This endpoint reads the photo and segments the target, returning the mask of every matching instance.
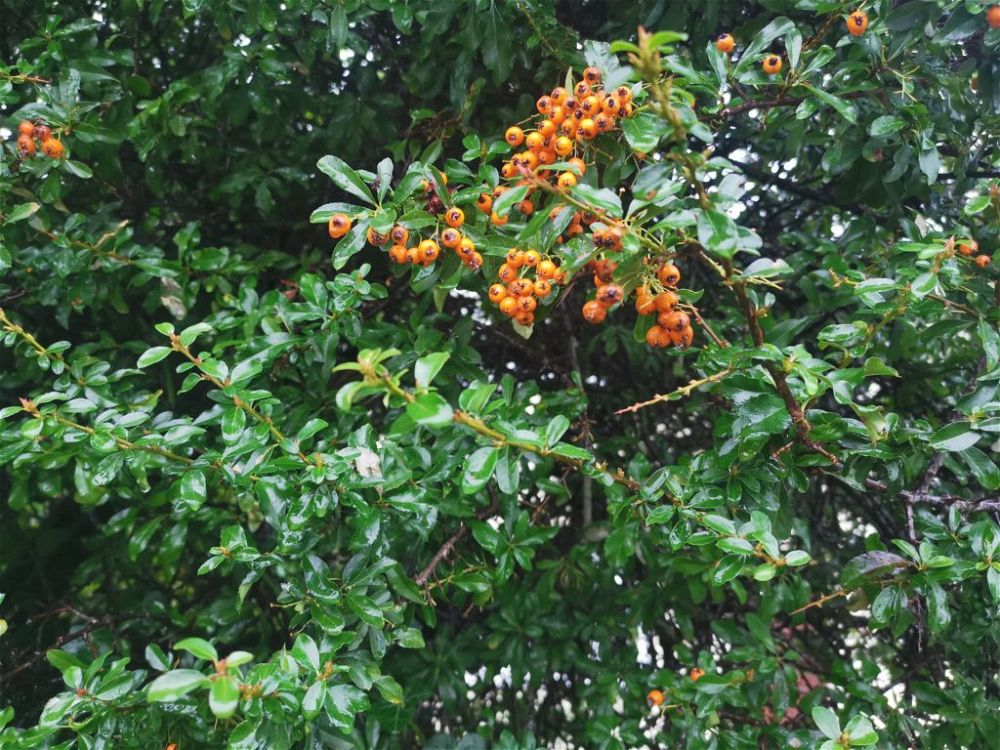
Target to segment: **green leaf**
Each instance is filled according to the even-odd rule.
[[[967,215],[974,215],[980,213],[990,205],[991,199],[989,195],[977,195],[970,199],[966,204],[964,208],[964,213]]]
[[[896,115],[884,115],[877,118],[870,123],[868,130],[869,134],[874,137],[884,137],[890,135],[903,129],[907,124],[905,119]]]
[[[643,111],[636,114],[632,117],[623,120],[621,126],[626,139],[633,151],[641,153],[650,153],[654,151],[662,138],[670,133],[670,129],[667,123],[661,118],[650,112]]]
[[[302,708],[303,716],[310,721],[316,718],[319,714],[322,708],[326,693],[326,687],[324,682],[317,680],[310,686],[302,700]]]
[[[973,429],[972,424],[967,421],[958,421],[945,426],[934,432],[930,439],[931,446],[940,451],[962,451],[974,445],[982,435]]]
[[[218,655],[216,650],[212,644],[203,639],[195,637],[190,637],[177,642],[174,646],[174,650],[180,650],[189,652],[197,658],[208,661],[214,662],[218,661]]]
[[[581,183],[572,188],[573,195],[591,206],[608,213],[614,217],[621,217],[623,209],[619,196],[611,190],[606,188],[595,188],[585,183]]]
[[[871,722],[864,716],[858,714],[851,718],[843,731],[848,735],[851,746],[864,746],[873,745],[878,742],[878,736]]]
[[[432,392],[420,395],[413,401],[408,403],[406,407],[407,415],[419,425],[431,427],[442,427],[452,423],[453,410],[444,398],[436,393]]]
[[[171,347],[160,346],[148,349],[140,356],[137,362],[137,367],[142,368],[158,362],[169,356],[172,350]]]
[[[811,715],[818,728],[826,738],[835,740],[839,738],[841,734],[841,728],[839,720],[836,714],[831,710],[823,706],[814,706],[811,712]]]
[[[555,445],[565,433],[571,424],[570,420],[563,415],[557,413],[550,421],[546,428],[545,435],[545,445],[550,446]]]
[[[483,488],[489,481],[493,474],[497,461],[499,453],[495,447],[485,447],[477,450],[468,456],[465,462],[461,483],[463,494],[474,494]]]
[[[392,704],[399,705],[403,705],[403,690],[399,683],[393,678],[387,675],[381,675],[375,679],[375,685],[379,692],[386,701]]]
[[[801,550],[794,550],[787,553],[785,557],[785,562],[788,567],[798,567],[806,564],[812,559],[808,552]]]
[[[353,725],[356,714],[369,708],[369,702],[367,697],[363,692],[352,686],[344,685],[330,685],[327,692],[326,707],[328,716],[335,727],[345,732],[349,731]]]
[[[440,371],[451,355],[449,352],[436,352],[424,356],[417,360],[414,370],[414,376],[418,388],[424,388],[430,385],[435,377]]]
[[[742,571],[744,564],[744,556],[735,554],[730,554],[721,558],[712,572],[711,580],[713,585],[717,586],[721,586],[735,578]]]
[[[26,202],[18,205],[8,214],[4,222],[6,224],[11,224],[25,219],[30,217],[40,209],[40,204],[36,202]]]
[[[227,675],[214,677],[209,695],[209,706],[213,714],[220,719],[228,719],[234,715],[240,698],[239,686],[233,677]]]
[[[508,215],[513,206],[517,204],[524,199],[528,192],[529,186],[524,185],[514,187],[505,191],[494,203],[492,208],[493,212],[502,217]]]
[[[357,173],[342,160],[334,155],[326,155],[317,161],[317,167],[325,174],[329,176],[337,187],[370,204],[376,203],[368,187]]]
[[[199,671],[188,669],[180,669],[167,672],[160,676],[151,683],[147,690],[147,699],[152,702],[172,702],[201,686],[208,684],[208,678]]]

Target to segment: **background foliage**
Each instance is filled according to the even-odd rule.
[[[703,1],[465,0],[90,2],[17,3],[0,30],[0,255],[4,376],[0,386],[0,748],[430,748],[641,747],[989,747],[998,731],[999,471],[995,462],[1000,371],[996,274],[956,250],[973,238],[988,257],[997,250],[1000,39],[977,0],[867,1],[871,29],[857,38],[844,32],[850,5],[832,0]],[[698,327],[691,350],[650,351],[629,302],[598,328],[581,320],[586,273],[549,307],[526,339],[481,301],[505,250],[515,242],[553,251],[570,267],[594,249],[584,236],[560,246],[545,216],[564,197],[545,196],[536,221],[492,229],[469,202],[466,228],[486,257],[483,275],[462,270],[453,257],[426,270],[394,267],[362,238],[367,223],[433,226],[418,182],[445,173],[458,201],[495,185],[504,128],[533,112],[535,98],[589,63],[637,87],[640,112],[624,136],[602,136],[577,199],[621,216],[658,248],[626,242],[623,269],[676,254],[684,296],[717,335]],[[41,118],[59,132],[69,158],[18,160],[12,134],[23,117]],[[635,39],[638,25],[688,33],[686,43],[660,37],[624,68],[606,43]],[[361,228],[334,247],[323,228],[331,204],[349,204]],[[738,39],[731,62],[709,43],[723,30]],[[784,55],[780,77],[758,72],[765,51]],[[650,102],[672,74],[668,109]],[[649,689],[666,693],[664,707],[647,707]]]

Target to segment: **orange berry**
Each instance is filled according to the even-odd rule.
[[[498,185],[493,188],[493,198],[495,199],[497,198],[509,189],[509,187],[502,185]]]
[[[592,85],[601,82],[601,74],[598,68],[591,66],[584,69],[583,74],[583,80]]]
[[[770,54],[765,57],[762,63],[763,72],[769,75],[774,75],[780,72],[782,65],[782,60],[778,55]]]
[[[604,112],[602,112],[594,116],[593,120],[596,127],[599,132],[606,132],[614,128],[614,120],[612,116]]]
[[[572,138],[576,138],[576,134],[580,129],[580,121],[575,117],[567,117],[559,126],[559,130],[561,130],[563,134]]]
[[[477,199],[476,205],[479,210],[487,214],[491,212],[493,200],[491,196],[487,193],[481,193]]]
[[[445,220],[448,225],[452,227],[460,227],[464,222],[465,217],[463,210],[457,207],[451,207],[445,214]]]
[[[574,144],[571,138],[564,136],[559,136],[555,142],[555,152],[560,156],[568,156],[573,150]]]
[[[30,137],[34,134],[35,124],[28,120],[23,120],[19,122],[18,129],[20,135],[26,135]]]
[[[525,257],[524,252],[516,248],[510,248],[505,255],[505,261],[507,265],[514,269],[519,269],[524,265]]]
[[[650,706],[661,706],[665,701],[665,696],[663,692],[657,689],[653,689],[647,695],[647,701]]]
[[[986,19],[989,26],[994,29],[1000,28],[1000,5],[993,5],[986,11]]]
[[[336,213],[329,219],[328,226],[328,232],[330,237],[336,239],[344,236],[350,231],[352,224],[351,218],[345,214],[341,213]],[[405,244],[405,237],[398,244]]]
[[[566,190],[574,187],[577,183],[577,177],[570,172],[563,172],[559,175],[557,183],[559,188]]]
[[[541,96],[536,102],[536,108],[539,113],[543,115],[548,115],[554,105],[551,98],[548,96]]]
[[[667,330],[676,331],[681,331],[690,327],[690,320],[687,314],[677,310],[666,312],[661,312],[657,319],[658,324]]]
[[[522,312],[534,312],[537,306],[537,300],[529,294],[518,297],[517,302],[518,310]]]
[[[48,138],[42,142],[41,147],[42,153],[53,159],[58,159],[62,157],[64,153],[64,146],[61,141],[54,138]]]
[[[668,312],[672,311],[679,301],[678,297],[674,292],[667,290],[657,295],[654,300],[656,310],[660,312]]]
[[[585,140],[590,140],[597,136],[599,132],[599,128],[594,120],[588,117],[580,121],[579,127],[578,136]]]
[[[503,263],[498,270],[498,277],[502,282],[509,283],[517,278],[517,268],[507,263]]]
[[[540,254],[535,250],[529,250],[524,253],[524,265],[530,268],[536,267],[539,263],[541,259]]]
[[[582,315],[587,322],[593,324],[600,324],[605,320],[607,313],[607,309],[596,300],[590,300],[584,304],[582,311]]]
[[[405,227],[401,225],[396,225],[390,232],[390,239],[395,244],[405,245],[407,243],[409,236],[409,230]]]
[[[990,264],[991,260],[990,256],[982,254],[975,257],[974,261],[979,268],[984,268]]]
[[[517,126],[511,126],[506,130],[504,138],[509,145],[513,147],[519,147],[524,141],[525,137],[522,129]]]
[[[557,159],[557,155],[555,151],[551,149],[544,149],[539,152],[538,157],[539,163],[543,165],[549,165],[554,164]]]
[[[550,97],[554,104],[558,106],[564,105],[569,98],[569,93],[564,87],[555,87],[550,93]]]
[[[655,348],[665,348],[671,344],[670,332],[658,325],[655,325],[647,330],[645,337],[647,344]]]
[[[533,286],[533,294],[539,298],[546,298],[552,291],[552,283],[544,278],[539,278],[534,281]]]
[[[724,54],[729,54],[735,49],[735,39],[731,34],[723,33],[716,40],[715,45],[718,50]]]
[[[518,171],[516,165],[511,161],[509,161],[504,163],[501,169],[501,174],[505,179],[510,179],[518,175]]]
[[[428,265],[432,263],[439,257],[440,251],[439,245],[433,240],[427,239],[419,243],[418,248],[418,252],[422,263]]]
[[[42,124],[34,125],[32,136],[36,139],[43,142],[52,138],[52,131],[49,126]]]
[[[367,231],[366,236],[368,243],[375,246],[381,246],[386,244],[389,240],[388,236],[375,231],[371,226]]]
[[[513,316],[517,311],[517,298],[513,297],[505,297],[499,304],[499,309],[501,313],[509,317]]]
[[[559,268],[550,260],[540,260],[537,269],[536,274],[543,279],[550,279],[554,278]]]
[[[536,132],[529,133],[525,139],[525,146],[532,151],[536,151],[542,148],[544,137],[542,134],[536,131]]]
[[[574,157],[568,160],[568,164],[572,165],[579,174],[581,176],[586,173],[586,164],[580,157]]]
[[[520,212],[521,213],[526,216],[531,216],[534,212],[534,206],[533,202],[529,199],[524,199],[518,203],[517,207]]]
[[[693,342],[693,329],[689,327],[680,331],[671,330],[669,333],[670,339],[674,345],[680,348],[686,348]]]
[[[467,237],[463,237],[456,249],[456,253],[464,259],[469,258],[476,254],[476,250],[475,245],[472,240]]]
[[[592,115],[600,111],[601,107],[600,99],[595,95],[591,94],[582,101],[580,106],[585,115]]]
[[[978,251],[978,244],[976,240],[971,239],[966,242],[957,244],[958,250],[962,255],[971,256]]]
[[[406,254],[406,262],[417,265],[419,265],[421,262],[420,254],[418,248],[415,246],[407,249]]]
[[[491,302],[498,304],[507,297],[507,288],[501,284],[494,284],[489,287],[488,296]]]
[[[552,122],[553,126],[558,126],[567,118],[568,114],[563,106],[554,106],[553,107],[548,116],[548,120]]]
[[[593,267],[595,272],[596,278],[600,279],[602,283],[611,283],[614,272],[617,268],[618,263],[605,259],[594,261]]]
[[[849,15],[846,22],[848,32],[853,36],[860,36],[868,29],[869,21],[867,14],[861,10],[856,10]]]
[[[455,227],[448,227],[441,232],[440,236],[441,244],[446,247],[452,249],[457,249],[463,238],[462,234]]]
[[[696,667],[690,671],[690,677],[693,681],[697,682],[705,673],[703,669]]]
[[[589,84],[585,81],[581,81],[574,86],[574,96],[576,99],[578,104],[593,92]]]
[[[613,115],[620,109],[623,103],[613,94],[606,95],[601,103],[601,107],[605,113]]]
[[[30,135],[23,134],[18,137],[16,144],[18,152],[20,153],[22,157],[30,157],[35,155],[36,151],[36,143]]]
[[[491,212],[491,223],[497,226],[502,226],[508,223],[509,219],[507,216],[500,216],[495,212]]]
[[[534,322],[534,316],[533,312],[527,311],[520,311],[515,314],[515,319],[521,326],[531,326]]]
[[[643,315],[649,315],[656,311],[656,305],[655,298],[645,295],[636,296],[635,308],[638,314]]]
[[[529,296],[533,293],[533,284],[529,279],[521,278],[517,278],[508,284],[507,290],[510,296],[518,297]]]
[[[657,272],[657,277],[662,284],[669,287],[676,287],[680,280],[681,276],[679,271],[676,266],[669,262],[662,265]]]
[[[550,119],[544,119],[537,125],[537,132],[545,138],[547,138],[555,134],[557,130],[557,123]]]
[[[467,267],[474,271],[478,271],[483,265],[483,256],[477,252],[473,252],[471,255],[463,259],[463,261]]]
[[[630,87],[626,85],[620,85],[615,89],[614,93],[623,103],[631,101],[632,97],[632,91]]]
[[[621,302],[624,296],[622,288],[616,284],[604,284],[597,288],[596,299],[600,304],[606,307],[611,307]]]
[[[408,260],[408,248],[402,244],[393,244],[389,251],[389,255],[394,262],[398,264],[405,264]]]

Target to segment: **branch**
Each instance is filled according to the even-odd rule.
[[[693,391],[703,385],[720,381],[728,375],[735,371],[736,367],[730,366],[723,370],[707,377],[691,381],[686,385],[666,394],[657,395],[646,401],[637,403],[613,412],[617,415],[630,412],[634,413],[643,408],[661,402],[688,396]]]
[[[468,526],[463,522],[459,527],[434,554],[428,564],[414,579],[417,586],[423,587],[431,577],[440,563],[452,552],[456,545],[468,532]],[[493,496],[493,500],[488,508],[476,514],[476,518],[481,521],[495,514],[499,508],[499,499]],[[494,495],[491,487],[490,494]]]

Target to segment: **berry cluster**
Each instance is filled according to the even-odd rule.
[[[503,283],[495,283],[488,290],[489,301],[496,305],[501,313],[526,327],[534,324],[534,315],[539,300],[550,296],[555,290],[555,285],[564,284],[566,280],[565,275],[553,260],[542,257],[538,251],[531,249],[524,251],[512,247],[506,254],[505,261],[498,270],[498,279]],[[527,276],[533,269],[534,279]]]
[[[37,140],[40,144],[42,154],[53,159],[60,159],[64,154],[64,146],[60,140],[54,137],[51,128],[43,123],[26,120],[20,122],[18,128],[19,134],[16,144],[17,149],[22,158],[34,157],[38,149],[36,142]]]

